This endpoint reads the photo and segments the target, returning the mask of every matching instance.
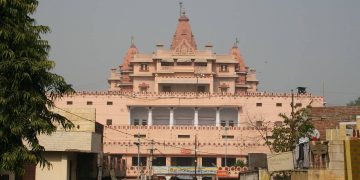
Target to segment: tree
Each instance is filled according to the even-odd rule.
[[[309,104],[307,107],[296,110],[290,117],[284,114],[278,114],[283,120],[282,124],[274,125],[269,121],[265,121],[263,117],[259,116],[255,117],[250,117],[248,114],[248,124],[256,130],[258,134],[258,138],[253,141],[263,141],[265,145],[267,145],[271,153],[276,152],[285,152],[293,150],[300,137],[308,137],[312,133],[314,128],[310,116],[311,107]]]
[[[272,137],[273,141],[270,142],[271,147],[274,152],[285,152],[294,150],[298,141],[302,137],[309,137],[313,131],[314,127],[311,121],[310,113],[311,109],[311,105],[300,109],[295,112],[289,117],[284,114],[279,114],[284,120],[282,124],[274,127],[272,131]]]
[[[350,103],[347,104],[347,106],[360,106],[360,97],[357,97],[359,98],[355,100],[350,102]]]
[[[244,160],[237,160],[235,164],[235,166],[237,166],[242,168],[248,165],[247,164],[247,163],[244,162]]]
[[[36,25],[35,19],[30,16],[35,12],[38,4],[37,0],[0,0],[0,108],[0,172],[5,170],[20,174],[24,173],[24,164],[35,164],[39,163],[43,167],[50,164],[44,158],[42,154],[44,147],[39,144],[38,135],[43,134],[50,134],[56,130],[56,126],[60,125],[66,129],[72,128],[73,124],[64,117],[51,111],[55,99],[73,91],[70,85],[65,82],[64,78],[56,74],[50,72],[54,65],[53,61],[48,60],[48,54],[50,47],[47,41],[41,39],[41,35],[49,32],[48,26]]]

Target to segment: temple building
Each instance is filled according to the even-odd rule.
[[[137,48],[133,40],[120,66],[111,70],[108,91],[100,92],[79,92],[59,99],[56,103],[56,107],[69,109],[73,108],[96,109],[95,121],[104,125],[103,152],[111,156],[110,168],[120,172],[121,162],[126,162],[125,170],[126,178],[136,178],[140,176],[155,176],[161,179],[169,179],[174,176],[184,179],[190,179],[196,175],[197,179],[206,178],[237,178],[237,173],[245,169],[234,166],[238,160],[246,160],[248,153],[268,153],[269,151],[256,127],[272,128],[282,123],[279,113],[290,114],[292,110],[290,106],[292,100],[296,108],[306,107],[311,101],[313,107],[323,107],[323,97],[304,92],[296,93],[280,93],[258,92],[257,87],[259,82],[256,77],[256,71],[248,67],[239,50],[238,42],[230,45],[228,54],[216,54],[210,45],[205,45],[204,49],[199,49],[192,32],[189,19],[182,9],[170,48],[166,48],[161,44],[156,45],[154,52],[149,54],[141,53]]]
[[[178,20],[178,24],[169,50],[161,44],[157,44],[155,52],[151,54],[143,54],[139,52],[134,43],[133,40],[121,67],[112,69],[111,76],[108,81],[110,85],[110,91],[150,92],[158,93],[165,92],[185,92],[208,93],[235,93],[256,92],[258,83],[255,70],[249,69],[240,53],[237,43],[236,41],[228,54],[216,54],[212,49],[212,45],[206,45],[202,51],[197,48],[196,42],[190,26],[189,19],[183,12]]]

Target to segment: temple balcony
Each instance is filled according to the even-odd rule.
[[[173,155],[188,155],[193,157],[194,153],[192,150],[194,147],[195,134],[197,137],[197,146],[199,150],[197,154],[200,156],[206,156],[210,154],[226,154],[229,156],[244,156],[252,152],[265,152],[269,150],[261,138],[259,133],[256,128],[247,126],[241,127],[228,127],[206,126],[179,125],[175,126],[161,125],[144,126],[140,125],[136,126],[130,125],[112,125],[110,126],[105,126],[104,153],[129,154],[127,155],[137,154],[138,151],[136,143],[140,142],[140,154],[147,154],[150,152],[146,149],[153,148],[160,149],[153,154],[160,157],[162,154]]]
[[[126,175],[127,177],[148,176],[174,176],[178,175],[189,176],[189,177],[194,176],[195,169],[194,166],[140,166],[127,166],[126,169]],[[246,167],[229,166],[209,167],[198,166],[196,171],[198,176],[211,176],[215,177],[215,176],[223,174],[228,178],[237,178],[239,173],[240,172],[244,172],[248,171],[248,168]]]
[[[157,73],[170,73],[183,72],[187,72],[197,74],[201,73],[206,74],[210,74],[212,73],[211,69],[206,66],[160,66],[158,70],[157,69]]]

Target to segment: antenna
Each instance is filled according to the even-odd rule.
[[[182,8],[183,10],[182,4],[184,3],[180,2],[179,1],[180,11],[180,18],[182,15]]]

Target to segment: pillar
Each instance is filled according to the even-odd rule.
[[[240,122],[241,118],[240,120],[241,107],[236,108],[238,109],[237,118],[237,126],[240,127]]]
[[[222,161],[221,157],[216,157],[216,163],[217,167],[221,167],[222,164],[221,159]]]
[[[152,114],[152,107],[149,107],[148,110],[148,126],[152,126],[153,125]]]
[[[169,124],[171,128],[174,124],[174,109],[172,106],[170,109],[170,119]]]
[[[218,106],[216,109],[216,126],[220,126],[220,109]]]
[[[196,106],[195,109],[194,114],[195,112],[194,117],[194,125],[196,128],[199,124],[198,113],[198,109]]]
[[[166,159],[166,166],[171,166],[171,157],[167,156]]]
[[[131,125],[131,109],[132,109],[129,105],[128,110],[128,124]]]

